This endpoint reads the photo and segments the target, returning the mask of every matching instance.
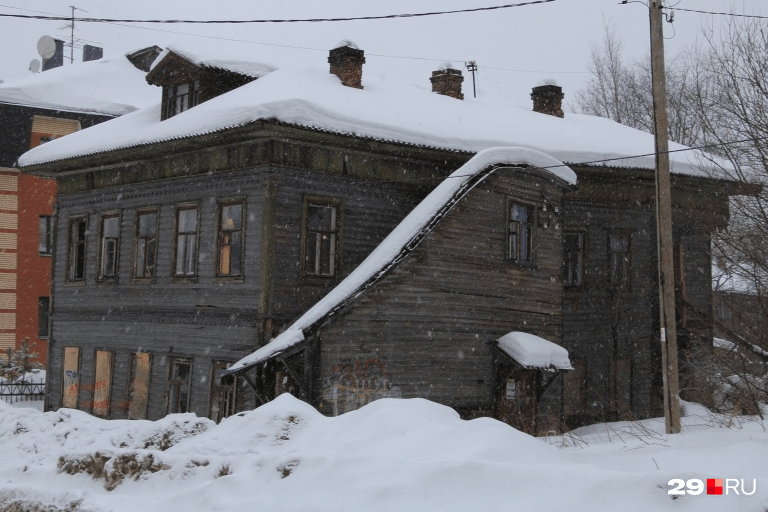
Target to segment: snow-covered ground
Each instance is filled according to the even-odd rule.
[[[762,512],[768,508],[768,436],[762,422],[752,418],[736,419],[713,415],[700,406],[685,403],[684,434],[665,436],[661,420],[595,425],[561,437],[533,438],[492,419],[462,421],[452,409],[421,399],[383,399],[336,418],[323,417],[315,409],[287,394],[262,407],[227,419],[218,425],[190,414],[170,416],[158,421],[104,421],[74,409],[42,414],[32,409],[12,408],[0,402],[0,510],[137,511],[224,511],[247,510],[294,511],[357,510],[376,511],[628,511]],[[670,479],[743,479],[748,493],[757,479],[753,495],[684,495],[673,500],[668,483]]]

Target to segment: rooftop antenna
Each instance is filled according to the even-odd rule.
[[[475,73],[477,72],[478,68],[478,67],[475,61],[469,61],[465,63],[465,67],[466,67],[468,71],[472,73],[473,87],[473,97],[476,98],[476,90]]]
[[[60,28],[64,29],[69,28],[70,30],[70,42],[67,44],[70,48],[70,63],[74,63],[74,53],[75,41],[74,37],[75,23],[75,11],[77,10],[87,12],[86,10],[78,8],[75,6],[70,6],[71,10],[71,21],[67,24]]]

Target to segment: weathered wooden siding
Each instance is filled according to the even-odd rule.
[[[54,286],[53,338],[54,342],[51,378],[51,407],[58,407],[61,399],[61,362],[63,346],[81,347],[81,383],[93,383],[92,360],[96,349],[114,351],[112,417],[124,417],[127,383],[131,353],[142,350],[151,352],[153,358],[148,412],[150,419],[165,415],[165,393],[168,374],[167,357],[192,357],[192,411],[207,416],[212,360],[235,361],[257,347],[258,333],[264,175],[271,170],[262,168],[183,180],[166,180],[138,187],[132,186],[109,188],[60,196],[57,215],[56,278]],[[243,199],[245,207],[243,279],[220,278],[215,275],[217,223],[219,200]],[[198,272],[194,280],[173,278],[172,263],[175,239],[175,205],[194,201],[199,207]],[[149,207],[159,211],[157,267],[155,281],[137,283],[133,278],[134,239],[136,230],[136,212]],[[118,279],[113,282],[98,282],[97,277],[99,223],[101,212],[120,212],[121,222]],[[88,220],[86,270],[84,283],[67,283],[66,260],[69,219],[84,215]],[[81,390],[80,399],[87,411],[92,392],[87,386]]]
[[[507,199],[514,198],[539,207],[543,206],[542,189],[561,212],[561,191],[551,183],[522,171],[500,171],[475,189],[452,210],[420,246],[393,271],[349,308],[343,315],[321,330],[320,396],[315,398],[320,411],[331,414],[358,407],[379,396],[423,397],[454,407],[467,417],[493,414],[495,395],[494,357],[489,342],[511,331],[518,330],[534,333],[558,343],[561,339],[562,282],[561,273],[561,228],[535,228],[535,266],[522,266],[506,259],[507,229]],[[548,430],[559,415],[559,390],[555,385],[542,401],[540,429]],[[359,380],[357,387],[348,385],[350,365]]]
[[[284,170],[277,176],[275,206],[273,313],[278,325],[283,325],[304,312],[327,293],[362,262],[365,258],[415,206],[426,192],[420,187],[390,184],[341,176],[324,176],[311,173]],[[332,199],[340,202],[340,215],[339,266],[337,275],[332,278],[309,276],[304,275],[301,266],[302,217],[304,201],[307,196]]]

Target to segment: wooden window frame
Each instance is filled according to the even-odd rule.
[[[101,212],[99,219],[99,229],[97,263],[97,281],[104,283],[115,283],[118,281],[119,271],[120,249],[122,226],[122,220],[120,211]],[[104,222],[110,219],[117,219],[117,238],[110,237],[110,240],[114,240],[114,257],[112,274],[107,274],[105,253],[106,247],[107,237],[105,237]]]
[[[53,251],[52,220],[52,216],[48,215],[39,215],[39,235],[38,254],[41,256],[52,256]]]
[[[568,228],[563,232],[564,250],[564,266],[563,283],[564,287],[572,289],[582,289],[586,287],[587,275],[586,269],[588,232],[586,228]],[[569,276],[570,267],[569,246],[567,242],[567,237],[574,235],[581,236],[581,244],[580,251],[577,252],[580,256],[576,264],[577,267],[580,271],[580,281],[576,282],[572,282]]]
[[[525,201],[521,201],[516,198],[507,197],[506,220],[506,258],[514,263],[525,266],[535,266],[536,221],[537,210],[535,205]],[[512,219],[512,211],[515,206],[526,208],[529,216],[527,223]],[[529,233],[528,244],[528,259],[523,259],[520,255],[520,238],[527,229]],[[513,249],[513,241],[515,245]]]
[[[633,232],[630,230],[613,230],[608,233],[607,247],[608,251],[608,283],[610,289],[620,291],[627,291],[631,290],[632,249],[632,236]],[[621,279],[617,282],[614,278],[614,264],[616,260],[613,254],[627,254],[623,261],[623,270]],[[619,236],[626,237],[626,244],[627,248],[625,253],[618,252],[613,250],[613,236]]]
[[[50,299],[49,295],[44,297],[38,297],[38,339],[50,339]]]
[[[221,280],[233,282],[242,282],[244,277],[245,252],[246,212],[246,203],[244,198],[227,199],[219,200],[217,205],[216,232],[216,242],[215,246],[216,256],[215,276]],[[222,273],[223,251],[225,247],[231,247],[231,244],[224,244],[225,238],[229,233],[239,232],[240,244],[239,257],[239,273]],[[240,206],[241,210],[240,215],[240,226],[239,230],[233,230],[225,229],[222,225],[224,207]],[[233,259],[230,253],[230,261]]]
[[[301,248],[300,259],[301,274],[305,280],[317,280],[324,281],[337,278],[341,272],[341,247],[343,223],[343,204],[341,200],[336,198],[312,196],[305,196],[303,203]],[[329,274],[311,272],[307,265],[310,234],[330,233],[335,237],[332,243],[333,254],[331,262],[334,270]],[[335,213],[334,231],[310,231],[308,225],[308,213],[311,206],[333,208]],[[316,271],[321,256],[316,252],[314,266]]]
[[[133,250],[133,278],[135,282],[156,282],[157,273],[159,236],[159,224],[160,212],[159,208],[153,208],[149,209],[136,210]],[[155,219],[154,248],[152,252],[152,256],[154,263],[154,269],[150,276],[139,273],[139,257],[140,251],[139,247],[140,241],[144,240],[145,248],[143,251],[143,260],[145,263],[150,252],[146,250],[147,240],[153,237],[149,236],[140,236],[140,218],[145,215],[151,215],[155,214]]]
[[[198,276],[199,254],[200,212],[200,203],[185,203],[176,205],[174,213],[174,244],[173,259],[171,267],[171,274],[174,279],[180,281],[196,281]],[[181,235],[188,236],[194,236],[194,256],[193,269],[191,273],[177,273],[179,253],[179,238]],[[195,210],[196,214],[196,222],[195,231],[179,232],[180,224],[179,220],[180,212],[190,210]]]
[[[200,103],[201,91],[200,81],[195,79],[182,82],[164,87],[163,96],[163,120],[173,117],[196,106]],[[179,93],[179,87],[187,86],[187,92]],[[180,100],[183,104],[179,110]]]
[[[66,281],[70,283],[84,284],[85,282],[87,267],[87,250],[88,228],[88,217],[85,215],[79,215],[68,218],[67,254]],[[83,226],[83,235],[82,240],[78,239],[73,246],[73,226],[81,223]],[[77,261],[82,259],[82,275],[78,275],[77,270]]]
[[[193,360],[191,357],[173,356],[168,358],[168,368],[166,388],[166,414],[181,413],[191,412],[191,394],[192,388],[191,381],[193,370]],[[187,393],[187,405],[186,410],[181,410],[179,403],[172,407],[173,400],[179,400],[179,397],[174,398],[173,384],[181,386],[186,385]],[[186,381],[180,379],[176,380],[173,379],[174,368],[174,364],[187,364],[189,367],[189,372]]]
[[[211,384],[209,398],[209,411],[208,418],[218,423],[224,418],[231,416],[236,412],[237,390],[237,380],[234,375],[230,375],[232,382],[231,384],[219,384],[217,373],[228,368],[232,365],[231,361],[212,360],[211,377]],[[220,409],[218,414],[215,415],[214,407],[215,403],[219,396],[217,392],[223,392],[231,392],[226,410],[222,413]]]

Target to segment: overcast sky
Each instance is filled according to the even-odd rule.
[[[549,3],[500,10],[407,19],[344,22],[225,25],[76,23],[75,39],[104,47],[106,57],[151,45],[219,49],[223,54],[279,65],[298,64],[325,67],[328,50],[344,39],[352,40],[367,53],[364,72],[429,87],[429,74],[447,59],[463,69],[464,61],[475,60],[479,66],[478,89],[481,97],[506,97],[517,103],[527,102],[531,86],[551,77],[563,86],[567,103],[586,79],[591,45],[601,40],[605,22],[614,24],[624,41],[628,56],[639,58],[649,53],[648,9],[638,1],[621,6],[618,0],[559,0]],[[284,0],[279,2],[258,0],[220,0],[203,2],[198,0],[133,0],[129,2],[29,0],[4,0],[0,14],[70,14],[69,4],[76,3],[78,16],[103,18],[180,19],[208,20],[366,16],[469,8],[515,3],[520,0],[395,0],[382,1],[356,0]],[[0,70],[0,79],[7,81],[28,75],[29,62],[37,57],[37,41],[43,34],[69,41],[69,29],[62,29],[66,22],[0,18],[0,43],[4,49]],[[717,30],[726,17],[676,11],[674,24],[667,27],[666,49],[669,56],[696,42],[703,27],[712,26]],[[668,0],[679,8],[768,15],[768,3],[763,0]],[[466,76],[464,94],[471,94],[471,77]],[[75,62],[81,60],[83,50],[75,48]]]

